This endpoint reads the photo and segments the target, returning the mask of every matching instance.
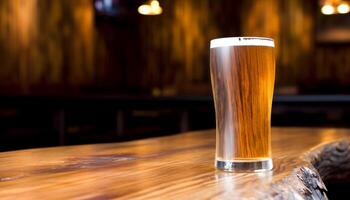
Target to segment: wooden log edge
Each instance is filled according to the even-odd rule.
[[[270,193],[266,199],[327,199],[327,189],[324,182],[344,182],[350,178],[350,140],[341,140],[333,142],[321,144],[302,155],[297,166],[289,176],[286,177],[271,186]]]

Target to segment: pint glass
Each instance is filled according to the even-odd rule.
[[[233,37],[229,38],[219,38],[210,41],[210,72],[215,106],[216,118],[216,157],[215,164],[217,168],[226,171],[236,171],[253,172],[269,170],[273,167],[271,156],[271,113],[275,75],[275,65],[274,42],[271,38],[251,37]]]

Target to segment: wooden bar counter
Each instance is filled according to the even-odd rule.
[[[0,199],[300,199],[322,199],[327,197],[326,188],[323,181],[345,179],[349,177],[350,161],[350,130],[344,129],[298,128],[273,128],[272,143],[274,167],[273,171],[262,173],[225,173],[214,169],[215,141],[215,130],[191,132],[164,137],[120,143],[72,146],[25,150],[0,153]]]

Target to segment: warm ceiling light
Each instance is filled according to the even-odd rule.
[[[147,14],[151,13],[151,7],[148,5],[142,5],[138,7],[138,12],[143,15],[147,15]]]
[[[158,1],[157,0],[153,0],[148,3],[149,4],[144,4],[138,7],[138,12],[143,15],[158,15],[162,13],[162,8],[160,6]]]
[[[342,3],[338,5],[337,8],[337,12],[341,14],[345,14],[349,12],[350,10],[350,8],[348,4],[346,3]]]
[[[335,10],[333,6],[332,5],[326,4],[327,5],[323,5],[321,9],[321,12],[325,15],[330,15],[335,13]]]
[[[156,0],[152,0],[150,4],[152,8],[156,8],[160,7],[159,4],[160,3]]]

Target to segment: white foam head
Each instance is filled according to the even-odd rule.
[[[220,38],[214,39],[210,41],[210,48],[224,47],[231,46],[260,46],[275,47],[274,42],[274,40],[270,38],[260,37],[227,37],[225,38]]]

